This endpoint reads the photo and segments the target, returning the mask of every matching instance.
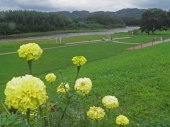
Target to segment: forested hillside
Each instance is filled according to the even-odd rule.
[[[75,11],[71,12],[67,11],[61,11],[55,12],[58,14],[74,19],[85,18],[89,16],[96,15],[108,15],[112,17],[117,17],[122,19],[127,26],[132,26],[136,25],[139,26],[140,24],[141,17],[143,12],[147,10],[145,9],[129,8],[125,9],[124,9],[114,12],[105,11],[101,11],[91,12],[91,13],[88,11],[82,10],[84,11]]]
[[[142,13],[147,9],[128,8],[127,9],[123,9],[115,12],[106,11],[105,13],[105,11],[101,11],[91,12],[91,13],[88,11],[83,10],[81,11],[75,11],[71,12],[67,11],[59,11],[55,13],[60,14],[66,16],[70,18],[81,18],[86,17],[90,15],[99,14],[103,14],[111,16],[122,17],[128,17],[141,18]]]
[[[140,26],[141,14],[146,10],[142,9],[138,9],[134,8],[135,9],[123,9],[116,12],[108,12],[100,11],[96,12],[80,11],[73,11],[72,13],[68,11],[52,12],[42,12],[34,11],[18,10],[14,10],[4,11],[0,12],[0,35],[20,34],[24,33],[35,32],[45,32],[49,31],[66,30],[75,30],[106,29],[111,29],[121,27],[136,25]]]
[[[111,29],[119,27],[125,27],[125,24],[122,19],[118,18],[118,17],[106,15],[96,14],[91,16],[91,15],[84,18],[78,19],[72,19],[62,15],[52,12],[43,12],[31,11],[13,10],[15,11],[10,10],[6,11],[0,12],[0,35],[19,34],[31,32],[43,32],[48,31],[67,30],[73,30],[82,29],[80,30],[89,29]]]

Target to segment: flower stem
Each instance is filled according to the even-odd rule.
[[[62,115],[61,116],[61,121],[63,119],[67,109],[67,107],[65,107],[65,108]]]
[[[62,72],[60,69],[59,72],[63,83],[63,79]]]
[[[29,127],[31,127],[30,120],[30,109],[28,109],[26,113],[27,120]]]
[[[29,60],[27,61],[29,69],[29,72],[32,76],[32,60]]]
[[[46,106],[46,110],[47,118],[48,126],[50,127],[50,123],[49,112],[48,111],[49,107],[47,106],[49,106],[47,101]]]
[[[63,86],[66,92],[67,101],[69,102],[69,99],[66,87],[65,84],[67,83],[64,83],[63,76],[62,77],[62,72],[63,71],[59,70],[60,75],[62,80]]]
[[[96,127],[100,126],[98,124],[98,120],[96,120]]]
[[[108,115],[108,120],[110,117],[110,110],[109,108]]]
[[[78,77],[78,75],[80,71],[81,66],[77,66],[77,72],[75,80],[76,81]]]
[[[67,105],[64,110],[62,115],[61,116],[61,121],[63,119],[65,114],[70,101],[69,98],[68,94],[66,90],[65,83],[63,83],[65,91],[66,91],[67,104]]]

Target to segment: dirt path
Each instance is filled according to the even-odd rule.
[[[113,41],[111,42],[122,44],[134,44],[132,45],[136,44],[140,44],[141,43],[136,43],[124,42],[117,41]]]
[[[127,49],[129,50],[133,50],[142,48],[150,46],[157,44],[164,43],[165,42],[169,42],[170,40],[170,39],[169,39],[162,41],[158,41],[150,42],[142,44],[135,46],[134,46],[130,48]]]

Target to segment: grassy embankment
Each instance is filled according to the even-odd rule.
[[[42,79],[47,85],[47,89],[49,89],[48,83],[46,82],[44,78],[47,73],[52,72],[57,75],[58,79],[55,83],[56,87],[61,82],[58,70],[62,70],[64,77],[67,82],[74,80],[76,71],[76,67],[71,62],[72,57],[78,55],[82,55],[86,57],[88,61],[87,64],[83,65],[79,77],[90,77],[93,83],[93,88],[91,92],[96,94],[95,101],[90,105],[101,105],[101,100],[103,96],[110,95],[114,95],[119,99],[120,107],[112,111],[112,113],[117,115],[122,114],[126,115],[130,119],[130,123],[129,127],[153,127],[157,126],[164,127],[170,127],[170,100],[169,102],[170,94],[170,86],[169,88],[170,80],[170,53],[169,51],[170,43],[164,43],[157,45],[155,45],[141,49],[130,51],[125,50],[134,45],[122,44],[118,44],[111,42],[102,42],[98,43],[84,45],[80,45],[69,47],[58,48],[49,50],[45,50],[41,58],[37,61],[33,61],[33,74],[38,77]],[[24,75],[28,72],[28,68],[25,59],[19,58],[17,54],[11,54],[9,55],[1,55],[0,58],[1,60],[0,65],[0,87],[1,99],[5,99],[4,98],[3,92],[7,81],[11,80],[12,77],[17,76]],[[144,43],[149,41],[154,37],[151,35],[147,35],[139,33],[135,36],[129,39],[124,39],[119,41],[128,42],[137,42]],[[13,43],[4,43],[0,44],[2,50],[3,47],[3,52],[8,51],[16,51],[22,43],[27,43],[25,42],[20,42],[20,44],[12,42]],[[49,43],[49,40],[33,41],[39,43],[41,47],[50,47],[54,46],[53,42]],[[168,38],[168,34],[159,32],[155,34],[157,37],[162,36]],[[104,124],[109,127],[115,122],[113,121]],[[53,96],[50,92],[48,96]]]

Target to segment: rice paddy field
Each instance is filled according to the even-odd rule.
[[[50,92],[51,89],[49,83],[45,80],[45,76],[49,73],[53,73],[58,77],[54,85],[54,90],[62,82],[58,71],[61,70],[63,75],[64,80],[70,83],[70,87],[74,89],[73,83],[76,73],[76,67],[71,60],[74,56],[83,56],[87,58],[87,63],[81,67],[79,77],[87,77],[91,79],[93,84],[92,90],[88,96],[92,102],[87,105],[96,105],[101,106],[101,99],[107,95],[112,95],[117,97],[119,101],[119,107],[112,110],[111,113],[113,118],[120,114],[127,116],[130,122],[126,127],[170,127],[170,49],[169,51],[170,42],[163,43],[135,50],[126,50],[129,48],[136,45],[135,43],[144,43],[152,41],[153,35],[144,34],[139,32],[132,37],[127,33],[119,33],[112,35],[113,39],[116,38],[129,37],[131,38],[117,39],[120,42],[130,42],[135,44],[127,44],[115,43],[112,41],[101,41],[94,43],[88,43],[68,46],[64,43],[85,41],[91,38],[91,41],[96,40],[101,40],[108,37],[105,35],[97,35],[91,36],[64,38],[62,44],[56,44],[54,39],[52,40],[15,41],[0,43],[0,100],[4,102],[5,98],[4,92],[6,84],[9,81],[14,77],[22,76],[29,73],[27,63],[24,58],[20,58],[16,52],[19,49],[20,45],[32,42],[38,43],[43,50],[44,48],[41,58],[33,61],[32,66],[33,75],[40,78],[45,84],[47,88],[47,92],[49,97],[55,96],[56,92]],[[116,123],[114,119],[111,121],[101,120],[98,126],[104,127],[110,127]],[[161,36],[165,39],[170,38],[170,31],[162,32],[157,31],[156,34],[158,40]],[[6,52],[15,52],[10,54],[2,54]],[[52,47],[51,49],[44,49]],[[2,112],[2,106],[0,110]]]

